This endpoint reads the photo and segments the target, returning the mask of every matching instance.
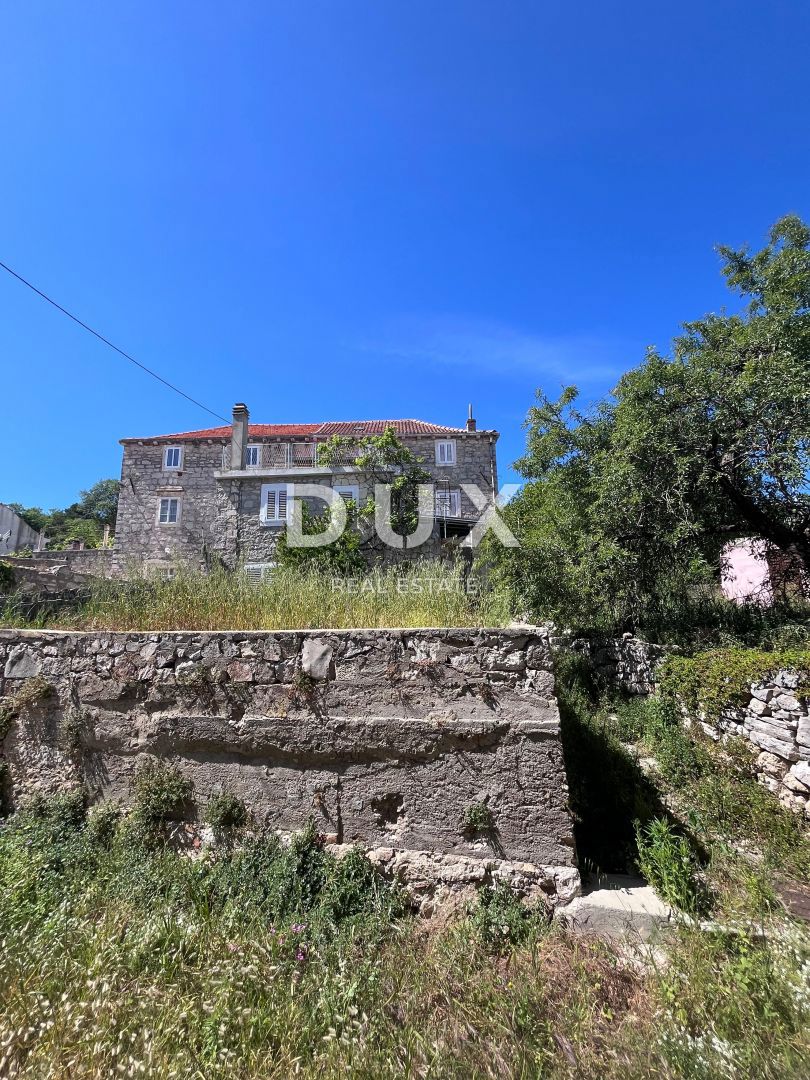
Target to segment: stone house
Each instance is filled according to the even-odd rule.
[[[238,403],[233,410],[233,425],[174,434],[120,440],[124,449],[116,531],[116,562],[122,564],[131,559],[161,566],[181,560],[202,567],[218,560],[231,568],[242,564],[256,577],[273,564],[275,545],[290,517],[297,484],[318,483],[335,489],[342,498],[363,502],[371,492],[372,480],[357,468],[349,451],[341,464],[324,464],[318,448],[335,435],[356,439],[393,429],[398,438],[418,455],[434,486],[435,518],[431,538],[414,551],[418,555],[435,555],[467,534],[481,513],[461,485],[475,485],[492,501],[497,493],[496,430],[478,430],[471,413],[463,429],[410,419],[298,424],[250,424],[247,406]],[[385,556],[403,557],[396,551]]]

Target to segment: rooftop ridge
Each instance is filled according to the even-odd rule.
[[[324,421],[313,423],[274,423],[270,424],[250,423],[248,431],[249,437],[337,435],[347,436],[380,434],[391,426],[397,435],[468,434],[465,428],[448,426],[414,418],[400,419],[387,419]],[[232,431],[230,424],[216,427],[163,434],[120,439],[121,444],[173,440],[228,440]]]

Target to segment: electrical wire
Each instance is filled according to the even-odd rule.
[[[0,267],[58,310],[127,360],[199,408],[227,424],[230,421],[198,401],[120,348],[42,291],[0,260]]]

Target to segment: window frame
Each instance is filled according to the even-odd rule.
[[[461,488],[446,488],[442,486],[435,489],[434,494],[434,509],[436,517],[441,519],[454,518],[461,518]],[[446,499],[446,503],[447,507],[446,512],[441,512],[439,503],[441,499]],[[454,512],[454,502],[456,512]]]
[[[332,490],[338,493],[339,496],[345,500],[343,493],[350,493],[349,497],[354,501],[355,506],[359,506],[359,485],[333,485]]]
[[[182,516],[182,497],[175,495],[163,495],[158,497],[157,516],[157,525],[161,527],[167,526],[174,527],[180,524]],[[177,504],[175,520],[169,520],[170,509],[167,505],[167,518],[164,522],[162,518],[163,503],[170,504],[173,502]]]
[[[163,460],[163,467],[164,471],[169,471],[175,472],[183,470],[184,451],[184,447],[177,445],[164,447]],[[177,465],[170,465],[168,462],[169,453],[177,451],[177,457],[178,461]]]
[[[248,444],[245,449],[245,469],[258,469],[262,467],[262,444],[257,444]],[[257,462],[251,463],[247,460],[251,451],[256,451]]]
[[[294,485],[290,483],[269,483],[262,484],[261,491],[259,515],[260,524],[265,527],[277,527],[285,525],[291,521],[292,513],[292,505],[294,494]],[[278,510],[279,501],[278,494],[283,490],[286,496],[285,517],[267,517],[270,493],[274,493],[274,511]]]
[[[271,576],[277,565],[275,561],[267,561],[263,562],[244,563],[243,570],[250,584],[261,584],[265,578]]]
[[[441,467],[450,466],[455,466],[457,462],[456,443],[456,439],[442,439],[435,441],[435,461],[436,465]],[[441,459],[441,447],[445,447],[445,460]]]

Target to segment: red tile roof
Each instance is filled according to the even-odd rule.
[[[465,432],[464,428],[449,427],[415,419],[377,420],[326,422],[315,424],[249,424],[249,437],[255,438],[270,437],[295,437],[314,436],[327,437],[335,435],[351,436],[356,435],[361,436],[381,434],[391,426],[397,435],[453,435]],[[213,428],[146,437],[141,439],[129,438],[121,440],[123,444],[147,441],[169,441],[173,442],[199,440],[226,440],[230,438],[232,429],[229,425]]]

